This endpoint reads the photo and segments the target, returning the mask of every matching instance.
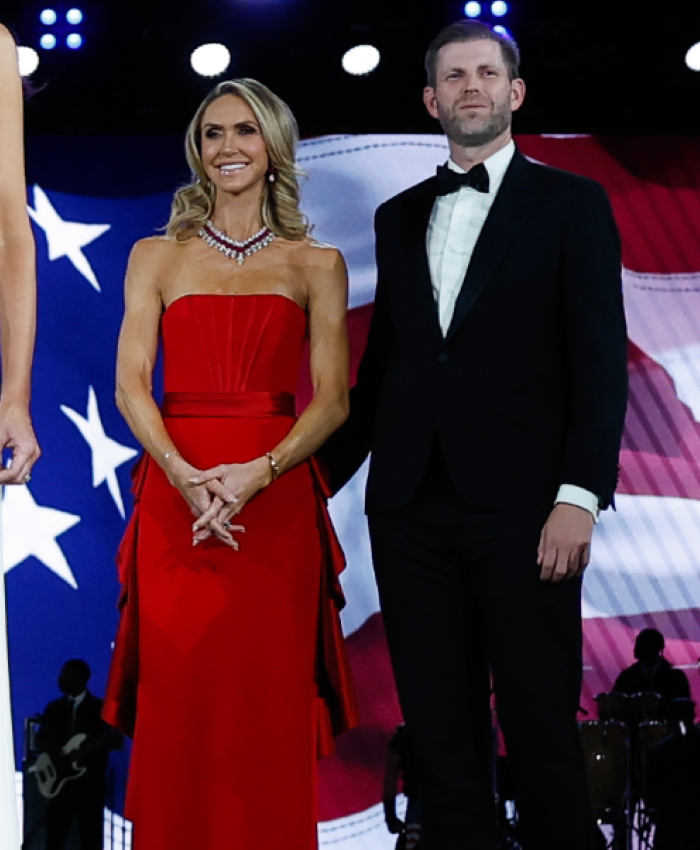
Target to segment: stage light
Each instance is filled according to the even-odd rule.
[[[492,14],[497,17],[501,17],[505,16],[508,12],[508,4],[502,0],[496,0],[492,3],[491,10]]]
[[[40,41],[40,45],[43,49],[48,50],[55,49],[57,42],[56,36],[50,33],[46,33],[41,36]]]
[[[481,7],[480,3],[475,0],[470,0],[470,2],[467,2],[464,7],[464,11],[467,17],[472,18],[478,17],[481,13]]]
[[[493,26],[494,31],[507,38],[512,39],[512,35],[504,26],[500,25]]]
[[[57,14],[54,9],[46,8],[40,14],[40,19],[41,23],[47,26],[50,26],[56,23],[57,19]]]
[[[193,51],[191,55],[191,64],[196,73],[206,77],[214,77],[224,73],[229,66],[231,59],[231,55],[229,51],[223,44],[213,43],[209,43],[200,46]]]
[[[71,49],[75,50],[80,48],[83,44],[83,37],[78,33],[70,33],[66,39],[66,45]]]
[[[376,47],[369,45],[358,45],[348,50],[342,57],[342,67],[348,74],[359,76],[368,74],[375,70],[379,63],[380,59],[380,53]]]
[[[82,23],[84,19],[84,15],[82,11],[77,8],[71,8],[66,14],[66,19],[69,24],[76,26]]]
[[[40,63],[40,59],[38,53],[33,48],[25,46],[18,46],[18,56],[19,72],[22,77],[28,77],[36,71]]]
[[[695,71],[700,71],[700,41],[689,48],[686,54],[685,59],[686,64],[689,69]]]

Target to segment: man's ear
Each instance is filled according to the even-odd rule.
[[[431,86],[426,86],[423,92],[423,102],[429,114],[435,119],[439,118],[438,111],[436,93],[435,88]]]
[[[512,81],[510,98],[511,102],[511,110],[516,111],[521,107],[525,97],[526,90],[525,81],[521,78],[517,78]]]

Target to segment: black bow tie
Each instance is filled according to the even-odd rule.
[[[462,186],[469,186],[480,192],[485,193],[489,193],[489,176],[486,167],[482,162],[472,167],[467,173],[459,173],[443,165],[438,166],[437,171],[438,195],[446,195],[459,190]]]

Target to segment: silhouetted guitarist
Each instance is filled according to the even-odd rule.
[[[73,659],[64,663],[58,678],[58,684],[63,696],[46,705],[37,739],[37,746],[49,757],[37,762],[37,777],[42,795],[50,797],[46,815],[46,850],[64,850],[74,817],[77,821],[81,850],[103,850],[103,815],[106,787],[106,772],[110,750],[118,748],[121,743],[121,736],[101,719],[102,700],[86,689],[91,673],[89,665],[83,660]]]

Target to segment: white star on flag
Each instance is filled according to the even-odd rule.
[[[28,558],[33,556],[43,563],[47,568],[72,587],[77,589],[77,583],[65,556],[55,539],[81,521],[80,517],[69,513],[37,504],[27,486],[13,485],[5,489],[2,512],[3,546],[4,570],[8,572]]]
[[[97,291],[101,291],[99,283],[82,249],[106,232],[112,226],[107,224],[88,224],[62,220],[52,205],[47,195],[39,186],[34,185],[34,209],[28,206],[28,212],[33,221],[45,231],[47,242],[49,260],[53,261],[66,256],[78,271],[84,276]]]
[[[101,420],[97,400],[94,388],[90,385],[87,409],[87,419],[65,405],[61,405],[62,412],[74,423],[89,446],[92,454],[93,487],[98,487],[106,480],[109,491],[122,517],[126,515],[115,469],[136,455],[137,451],[131,447],[120,444],[106,435]]]

